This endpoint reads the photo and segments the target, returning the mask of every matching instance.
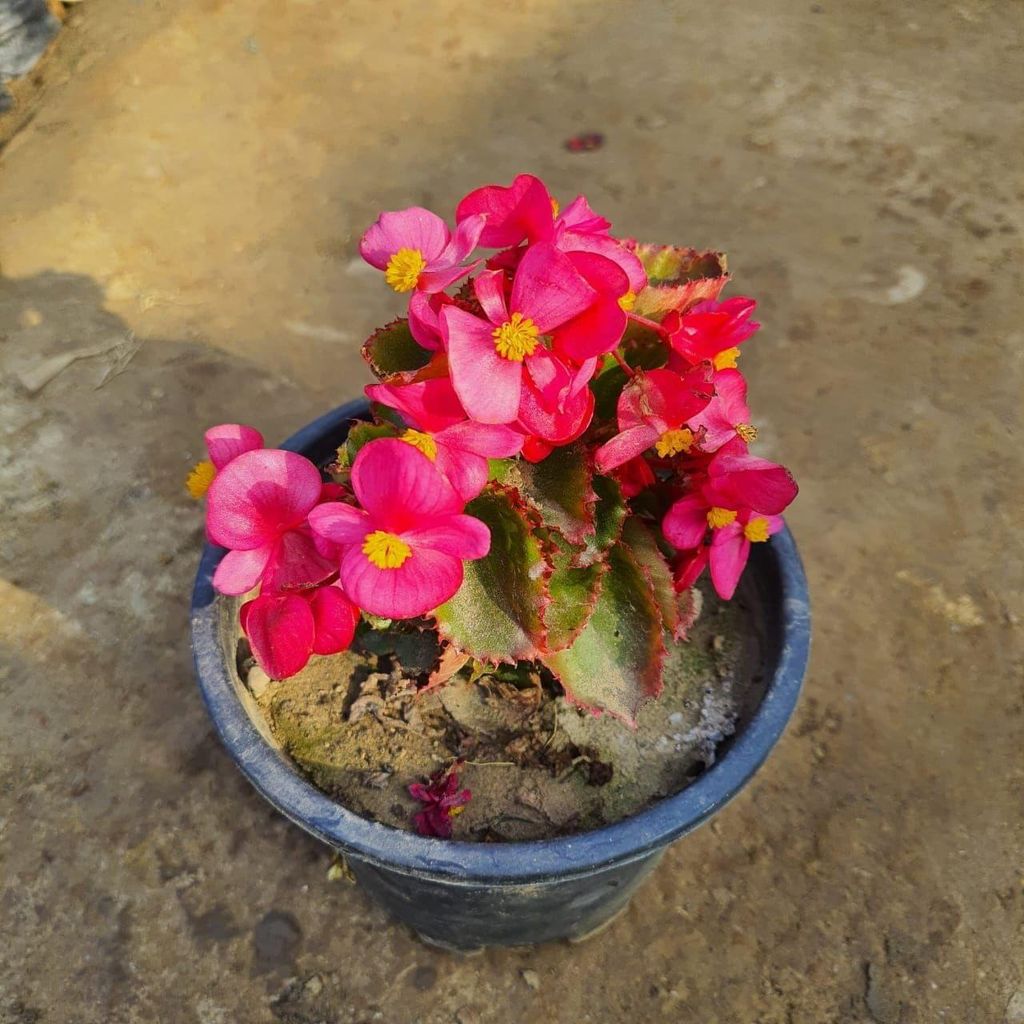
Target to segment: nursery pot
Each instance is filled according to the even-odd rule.
[[[364,889],[431,944],[459,950],[587,937],[621,911],[671,843],[711,818],[748,783],[779,739],[797,703],[809,652],[810,630],[807,585],[796,546],[787,529],[754,547],[742,585],[742,598],[751,606],[762,650],[758,694],[738,720],[735,734],[719,746],[715,763],[686,789],[610,826],[577,835],[535,842],[467,843],[424,837],[362,818],[331,799],[305,779],[271,737],[236,668],[236,602],[216,595],[210,581],[224,550],[207,545],[203,553],[192,598],[192,641],[199,686],[210,714],[231,757],[262,795],[289,819],[343,854]],[[283,445],[321,465],[331,459],[353,419],[367,417],[368,403],[354,400],[301,429]]]

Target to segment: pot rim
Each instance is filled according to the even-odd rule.
[[[776,745],[797,703],[810,651],[810,620],[807,582],[794,539],[786,527],[765,544],[761,562],[772,562],[781,592],[779,657],[760,703],[743,730],[708,770],[684,789],[619,822],[577,835],[529,842],[475,843],[425,837],[360,817],[309,783],[287,757],[264,739],[249,716],[239,696],[221,644],[220,612],[211,578],[225,550],[206,543],[197,573],[191,603],[192,646],[199,688],[222,741],[239,769],[268,801],[301,828],[344,853],[389,870],[470,885],[486,882],[513,884],[592,873],[604,867],[645,858],[702,824],[740,792]],[[369,402],[355,399],[318,418],[283,442],[282,448],[321,458],[334,448],[325,441],[352,420],[366,417]]]

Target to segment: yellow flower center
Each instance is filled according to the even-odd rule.
[[[628,312],[634,308],[637,298],[636,293],[630,290],[618,299],[618,304],[622,310]]]
[[[769,523],[767,519],[763,517],[756,517],[748,522],[744,527],[744,535],[749,542],[766,542],[769,538]]]
[[[362,550],[372,564],[381,569],[397,569],[412,555],[411,547],[396,535],[385,531],[377,530],[367,535],[364,540]]]
[[[511,318],[492,332],[495,340],[495,348],[499,355],[507,359],[521,362],[534,351],[538,343],[539,330],[532,320],[517,312],[512,314]]]
[[[391,256],[385,271],[385,280],[395,291],[400,293],[409,291],[415,288],[422,272],[426,266],[426,261],[419,250],[403,247]]]
[[[199,500],[205,495],[216,474],[216,470],[212,462],[205,460],[196,464],[187,477],[185,486],[188,492],[193,499]]]
[[[737,517],[736,511],[715,506],[709,509],[706,516],[709,526],[713,529],[720,529],[732,523]]]
[[[432,435],[409,428],[401,435],[400,439],[409,444],[420,451],[432,461],[435,460],[437,453],[437,444]]]
[[[553,217],[558,217],[560,210],[560,205],[557,199],[553,195],[550,199]]]
[[[720,370],[731,368],[736,368],[738,359],[741,353],[738,347],[733,347],[720,352],[714,357],[713,362],[715,369]]]
[[[687,428],[669,430],[663,433],[655,446],[657,453],[660,457],[670,457],[682,452],[689,452],[694,442],[694,436],[691,430]]]
[[[736,424],[735,431],[745,442],[750,443],[756,440],[758,436],[758,430],[754,425],[746,423]]]

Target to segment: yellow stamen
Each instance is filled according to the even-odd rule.
[[[637,298],[636,293],[631,290],[619,298],[618,303],[622,310],[628,312],[634,308]]]
[[[521,362],[534,351],[538,343],[539,330],[532,320],[524,317],[516,311],[510,319],[492,332],[498,354],[507,359]]]
[[[409,428],[399,438],[420,451],[428,457],[431,461],[435,460],[437,453],[437,445],[435,440],[432,435]]]
[[[655,447],[658,455],[663,458],[673,456],[681,452],[686,453],[692,448],[694,441],[694,436],[691,430],[686,428],[665,431],[656,443]]]
[[[738,359],[741,353],[738,347],[733,347],[720,352],[714,357],[713,362],[715,369],[720,370],[731,368],[736,368]]]
[[[744,535],[749,542],[766,542],[769,538],[769,523],[767,519],[763,517],[757,517],[749,521],[744,527]]]
[[[708,510],[706,518],[710,527],[714,529],[720,529],[732,523],[737,517],[737,511],[715,506]]]
[[[553,217],[558,217],[560,210],[560,205],[558,201],[555,197],[550,197],[550,199]]]
[[[459,805],[448,809],[449,817],[454,817],[464,812],[466,809],[465,805]]]
[[[400,293],[409,291],[415,288],[418,282],[420,275],[426,266],[426,261],[419,250],[403,247],[391,256],[385,271],[385,280],[395,291]]]
[[[187,477],[185,486],[191,497],[197,500],[201,499],[206,493],[216,474],[216,470],[212,462],[205,460],[196,464]]]
[[[750,443],[756,440],[758,436],[758,430],[754,425],[746,423],[740,423],[735,426],[736,433],[746,442]]]
[[[410,547],[398,535],[379,530],[365,536],[362,550],[372,564],[381,569],[397,569],[411,556],[412,552]]]

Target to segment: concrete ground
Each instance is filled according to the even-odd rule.
[[[0,124],[0,391],[0,1021],[4,1024],[359,1022],[693,1021],[702,1024],[1020,1024],[1024,1019],[1022,469],[1021,126],[1023,6],[1003,1],[752,0],[741,4],[530,0],[487,7],[457,3],[94,0],[75,6],[56,46]],[[421,946],[351,886],[327,881],[328,853],[269,809],[218,747],[191,678],[186,604],[201,537],[200,514],[181,486],[209,423],[243,419],[276,440],[360,388],[359,341],[394,309],[393,297],[356,258],[356,239],[379,209],[422,203],[447,212],[470,186],[540,172],[564,200],[583,190],[623,234],[729,250],[739,292],[758,297],[765,328],[745,357],[764,451],[791,464],[803,488],[789,519],[808,563],[817,642],[798,720],[754,784],[711,825],[675,847],[624,918],[590,943],[455,959]],[[605,133],[602,150],[570,154],[562,141],[581,130]]]

